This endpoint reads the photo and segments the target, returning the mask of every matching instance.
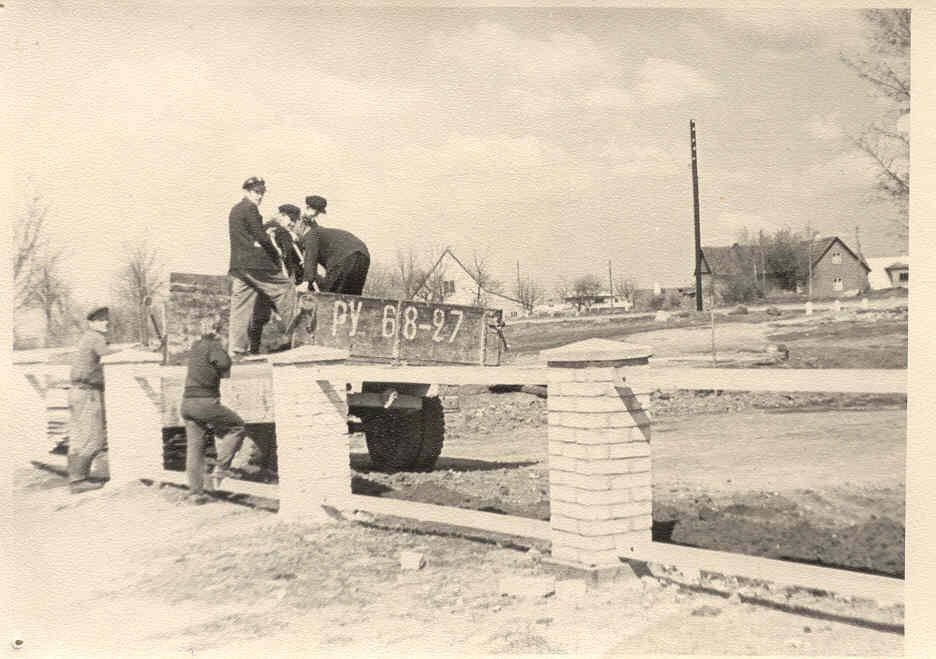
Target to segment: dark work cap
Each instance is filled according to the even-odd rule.
[[[252,190],[256,189],[262,192],[266,192],[266,185],[264,179],[260,177],[250,177],[243,183],[242,188],[246,190]]]
[[[320,212],[325,213],[326,211],[327,200],[323,197],[316,195],[307,196],[305,201],[307,206]]]
[[[278,207],[279,212],[287,215],[294,219],[298,218],[301,212],[301,210],[296,206],[292,204],[283,204]]]
[[[86,317],[88,321],[94,321],[105,320],[109,319],[109,308],[106,306],[102,306],[98,307],[95,307],[88,313]]]

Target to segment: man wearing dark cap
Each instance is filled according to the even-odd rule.
[[[216,331],[221,322],[211,319],[202,322],[201,337],[192,347],[187,369],[180,414],[185,423],[187,448],[186,461],[186,471],[193,502],[200,504],[206,475],[204,465],[205,432],[209,427],[214,431],[217,456],[215,466],[209,474],[209,489],[217,489],[222,479],[229,475],[229,471],[233,458],[243,443],[245,430],[244,422],[238,414],[220,402],[220,379],[230,377],[231,359],[222,346]]]
[[[229,332],[229,349],[236,358],[245,354],[250,350],[250,337],[257,332],[257,322],[251,328],[251,322],[263,301],[258,302],[259,296],[265,296],[277,311],[287,327],[291,325],[297,309],[297,295],[295,286],[287,275],[283,272],[282,259],[276,247],[263,227],[263,221],[258,209],[266,190],[264,179],[252,176],[243,183],[244,198],[233,207],[229,215],[230,261],[229,273],[232,278],[231,301]]]
[[[68,461],[70,488],[73,494],[100,487],[101,483],[89,479],[91,466],[96,456],[104,451],[106,443],[106,430],[103,394],[104,390],[104,378],[100,358],[118,351],[107,344],[109,313],[108,307],[95,307],[87,315],[88,328],[79,340],[77,352],[71,366],[68,398],[70,413]]]
[[[358,238],[349,232],[339,229],[320,226],[317,222],[317,217],[326,212],[327,199],[317,195],[311,195],[306,198],[307,213],[303,219],[308,228],[301,240],[303,246],[305,277],[309,284],[309,289],[313,291],[313,283],[324,292],[360,295],[363,290],[370,263],[370,257],[366,245]],[[324,267],[326,274],[322,278],[317,272],[318,263]]]
[[[295,243],[292,233],[288,227],[298,222],[300,215],[300,210],[297,206],[290,204],[284,204],[278,207],[278,213],[268,222],[263,226],[277,250],[280,257],[281,269],[291,281],[297,284],[301,284],[303,280],[302,257],[300,249]],[[249,351],[253,354],[259,353],[262,339],[263,328],[270,319],[272,312],[272,304],[267,296],[262,294],[257,296],[254,313],[248,329],[249,341]]]

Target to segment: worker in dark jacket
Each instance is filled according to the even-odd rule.
[[[297,295],[295,286],[287,275],[283,273],[280,254],[263,227],[263,221],[258,209],[266,190],[263,178],[251,177],[242,186],[245,191],[245,197],[232,208],[229,216],[230,260],[229,274],[232,278],[229,336],[229,348],[234,356],[238,357],[248,352],[252,317],[258,309],[258,296],[265,295],[288,327],[292,322],[297,309]]]
[[[314,290],[313,283],[320,291],[327,292],[360,295],[363,290],[370,264],[370,257],[366,245],[358,238],[346,230],[318,226],[317,217],[326,212],[327,199],[316,195],[311,195],[306,198],[307,213],[303,219],[308,228],[302,238],[304,261],[305,277],[309,284],[309,290]],[[317,272],[317,264],[323,265],[326,274],[323,278]]]
[[[187,444],[186,469],[191,495],[198,497],[203,494],[204,480],[207,475],[209,489],[216,489],[224,478],[228,476],[231,462],[243,443],[245,429],[243,420],[238,414],[220,403],[220,379],[230,377],[231,359],[222,346],[217,333],[218,322],[206,321],[202,326],[202,336],[192,347],[189,359],[180,413],[185,423]],[[213,470],[206,474],[204,463],[205,433],[209,427],[214,431],[217,456]]]
[[[278,212],[273,219],[262,226],[277,249],[283,271],[292,282],[300,285],[303,281],[303,260],[300,248],[296,245],[292,232],[288,227],[299,221],[301,211],[296,205],[284,204],[278,207]],[[256,299],[254,311],[248,328],[249,344],[249,352],[256,355],[260,352],[263,328],[272,316],[272,303],[266,295],[260,294]]]
[[[107,344],[109,313],[108,307],[95,307],[87,316],[88,328],[79,341],[70,372],[70,385],[68,395],[70,414],[68,453],[68,468],[71,493],[76,493],[98,488],[101,484],[90,479],[91,466],[95,458],[105,450],[106,438],[104,399],[104,378],[101,357],[118,351]]]

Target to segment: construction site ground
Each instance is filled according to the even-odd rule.
[[[39,656],[76,653],[164,656],[224,656],[403,653],[633,653],[855,655],[895,655],[903,652],[903,605],[837,598],[801,589],[767,593],[780,610],[677,586],[647,575],[588,585],[556,574],[548,563],[548,543],[362,514],[320,526],[279,522],[272,499],[221,496],[200,507],[187,503],[184,488],[140,483],[79,496],[68,495],[63,478],[50,472],[23,468],[15,473],[12,513],[16,534],[8,553],[14,566],[12,632]],[[654,536],[656,540],[902,576],[904,563],[906,412],[903,396],[698,392],[657,392],[653,398]],[[547,441],[543,398],[524,392],[493,393],[482,387],[462,387],[458,412],[447,417],[449,431],[442,457],[433,473],[371,473],[362,437],[351,437],[352,488],[355,492],[548,519]],[[841,367],[868,368],[906,360],[906,314],[893,310],[845,318],[793,318],[783,325],[743,322],[720,328],[723,345],[735,354],[762,349],[761,343],[782,332],[792,360],[822,358]],[[648,345],[673,358],[705,353],[705,326],[614,337]],[[422,569],[403,569],[412,551],[426,559]]]

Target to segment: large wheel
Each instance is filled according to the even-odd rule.
[[[444,419],[441,401],[436,398],[424,398],[422,410],[413,414],[397,411],[388,411],[364,417],[364,431],[372,468],[377,471],[392,473],[403,471],[428,471],[433,468],[441,452],[444,439]]]
[[[423,398],[423,405],[421,417],[422,431],[422,440],[419,453],[415,462],[413,471],[430,471],[434,468],[443,446],[445,429],[444,410],[440,398]]]

